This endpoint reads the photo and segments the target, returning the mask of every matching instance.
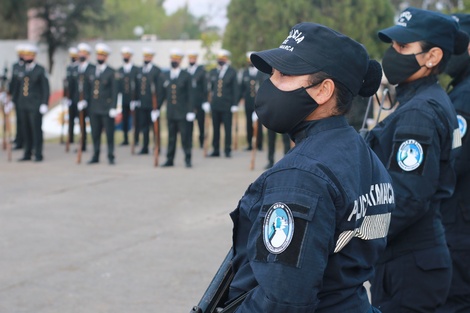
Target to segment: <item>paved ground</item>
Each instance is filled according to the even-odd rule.
[[[86,165],[90,152],[84,153],[82,165],[76,165],[74,153],[65,154],[64,147],[56,143],[46,143],[44,153],[45,161],[41,163],[15,161],[23,154],[14,150],[12,163],[7,162],[5,153],[0,150],[0,313],[103,313],[187,312],[197,303],[231,244],[231,223],[228,213],[234,209],[247,186],[261,173],[266,161],[266,151],[257,153],[255,171],[249,171],[251,152],[234,151],[232,158],[204,158],[200,149],[193,149],[193,168],[187,170],[184,166],[182,151],[178,149],[174,168],[153,168],[152,156],[131,156],[128,147],[116,147],[116,166],[109,166],[103,156],[100,165]]]

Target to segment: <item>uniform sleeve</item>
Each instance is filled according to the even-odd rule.
[[[244,78],[245,76],[243,72],[239,86],[239,94],[238,99],[237,103],[238,102],[243,98],[244,98],[244,96],[246,88],[244,81]]]
[[[425,215],[430,208],[431,201],[439,186],[441,143],[432,116],[424,114],[420,111],[411,111],[401,115],[393,136],[392,150],[387,166],[393,181],[393,186],[395,191],[396,207],[393,211],[388,236],[391,239]]]
[[[118,74],[117,72],[113,70],[112,73],[110,80],[112,92],[112,103],[111,107],[115,109],[117,106],[117,101],[119,90],[118,84],[120,83],[121,79],[118,78],[116,74]]]
[[[41,91],[42,96],[41,103],[42,104],[48,104],[49,102],[50,91],[49,82],[46,72],[43,70],[40,77]]]
[[[263,312],[278,313],[309,313],[314,312],[318,303],[317,296],[322,286],[322,282],[328,259],[334,248],[335,216],[335,208],[333,198],[327,186],[327,182],[308,172],[299,170],[291,170],[273,174],[267,178],[265,192],[262,200],[260,212],[251,229],[247,245],[249,262],[258,285],[247,297],[236,312],[241,313],[259,313]],[[291,225],[290,217],[282,217],[282,211],[275,217],[279,208],[289,207],[293,220]],[[283,237],[286,231],[288,237],[292,230],[291,240],[287,243]],[[278,233],[280,225],[284,225],[284,232],[279,238]],[[281,252],[275,251],[280,247],[285,250]]]
[[[240,98],[240,89],[239,82],[237,77],[237,73],[234,69],[234,73],[235,71],[232,81],[232,85],[233,95],[232,93],[233,98],[232,101],[231,106],[237,106]]]
[[[186,71],[187,80],[186,85],[187,103],[188,109],[187,107],[188,112],[194,112],[195,110],[195,104],[193,100],[195,98],[194,95],[194,88],[192,88],[192,79],[190,75]]]

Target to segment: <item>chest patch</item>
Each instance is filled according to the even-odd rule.
[[[291,209],[285,204],[281,202],[277,202],[268,209],[263,225],[263,241],[266,248],[271,254],[279,254],[286,250],[290,243],[291,243],[294,232],[294,221]]]
[[[457,115],[457,119],[458,121],[459,127],[461,138],[463,138],[466,133],[467,129],[467,122],[465,118],[460,115]]]
[[[422,147],[419,142],[413,139],[409,139],[402,143],[399,148],[397,154],[396,159],[397,157],[397,162],[400,168],[405,171],[413,171],[421,165],[423,161],[424,155]]]

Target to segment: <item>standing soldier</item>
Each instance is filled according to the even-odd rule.
[[[198,65],[197,63],[198,53],[195,51],[189,51],[188,56],[189,66],[187,71],[191,75],[192,83],[192,96],[193,106],[195,110],[196,114],[196,119],[198,126],[199,131],[199,135],[198,139],[200,148],[203,148],[204,143],[205,131],[204,127],[205,117],[205,113],[202,107],[203,103],[207,102],[207,73],[203,65]],[[193,129],[194,122],[188,122],[189,133],[188,135],[191,141],[191,145],[192,147]]]
[[[68,94],[64,94],[65,100],[68,107],[69,122],[68,127],[68,142],[73,144],[74,140],[74,122],[76,117],[78,117],[78,111],[77,107],[78,97],[77,83],[76,81],[78,73],[78,68],[79,64],[78,57],[78,49],[74,47],[70,47],[68,51],[71,62],[66,69],[66,76],[64,84],[66,84],[65,89]]]
[[[137,75],[140,69],[132,63],[131,59],[133,55],[133,50],[126,46],[121,48],[122,57],[124,64],[119,70],[118,74],[119,78],[118,89],[118,93],[122,93],[122,126],[124,139],[121,145],[124,146],[129,144],[128,137],[130,112],[135,109],[135,105],[137,85]],[[134,140],[135,143],[135,137]]]
[[[275,131],[268,129],[267,133],[268,139],[268,152],[267,156],[268,160],[268,163],[265,167],[265,169],[269,169],[274,166],[274,161],[275,149],[277,133]],[[290,138],[288,134],[284,133],[285,134],[281,134],[282,138],[283,147],[283,151],[284,155],[290,150],[290,146],[291,142]]]
[[[217,59],[218,67],[210,71],[210,85],[211,99],[210,110],[212,111],[213,131],[213,152],[209,155],[212,157],[220,157],[220,130],[221,124],[224,124],[225,134],[225,144],[224,151],[226,157],[231,157],[232,131],[232,114],[238,111],[237,103],[239,98],[238,94],[239,90],[236,70],[228,64],[230,55],[230,52],[222,49],[217,53]],[[205,108],[206,112],[209,108]]]
[[[13,149],[18,150],[23,148],[23,123],[22,116],[23,118],[22,109],[18,102],[18,98],[20,93],[19,86],[21,83],[20,77],[20,73],[24,73],[24,61],[23,57],[24,49],[25,45],[21,44],[16,46],[16,50],[18,57],[18,62],[14,63],[12,67],[12,75],[9,87],[9,94],[11,98],[11,101],[15,107],[16,113],[16,136],[14,141],[15,145]]]
[[[164,97],[163,80],[164,80],[161,69],[152,63],[152,60],[155,54],[154,50],[148,47],[144,47],[143,50],[144,62],[141,71],[138,75],[139,94],[140,106],[138,110],[140,127],[139,128],[143,135],[143,143],[142,148],[139,154],[149,154],[149,134],[151,127],[152,121],[153,97],[156,96],[157,104],[156,113],[160,108]],[[155,120],[159,118],[159,115],[155,114],[153,116]]]
[[[77,46],[78,52],[79,64],[77,70],[78,70],[74,88],[77,92],[73,94],[72,102],[77,101],[77,110],[80,111],[84,110],[84,116],[88,116],[87,112],[86,107],[89,100],[91,87],[91,81],[93,80],[95,73],[95,66],[89,63],[89,59],[91,51],[91,47],[85,43],[81,43]],[[85,118],[80,121],[80,126],[82,137],[83,135],[82,148],[81,146],[82,151],[86,151],[86,143],[87,139]]]
[[[117,114],[116,106],[117,98],[117,82],[115,78],[115,71],[111,67],[107,66],[106,61],[111,51],[107,45],[99,42],[95,47],[95,51],[97,55],[97,63],[94,78],[92,82],[92,88],[89,103],[89,113],[91,126],[93,145],[93,156],[88,164],[98,163],[99,159],[102,131],[105,130],[107,141],[108,151],[108,158],[109,164],[113,165],[115,161],[114,150],[114,120]]]
[[[48,111],[49,89],[49,83],[45,68],[35,63],[35,58],[38,51],[35,45],[29,44],[24,46],[24,72],[19,72],[19,94],[17,102],[21,108],[22,119],[24,123],[23,127],[24,155],[19,161],[27,161],[31,160],[33,149],[35,154],[35,161],[40,163],[43,159],[42,151],[43,147],[42,116]]]
[[[257,91],[262,82],[269,77],[267,74],[263,73],[253,66],[251,62],[250,57],[253,52],[254,51],[246,52],[246,59],[248,67],[243,71],[242,75],[242,79],[240,87],[240,98],[244,100],[246,120],[246,131],[248,147],[245,149],[248,151],[252,150],[253,128],[253,120],[252,116],[254,112],[254,106],[256,94]],[[258,128],[256,142],[257,147],[253,147],[261,151],[263,144],[263,134],[261,125],[259,122]]]
[[[182,51],[178,49],[174,49],[170,52],[171,64],[171,68],[169,72],[165,74],[165,79],[164,86],[166,90],[167,116],[168,124],[168,141],[167,160],[163,166],[168,167],[173,166],[176,147],[177,135],[179,131],[185,156],[185,166],[191,168],[191,139],[188,135],[188,122],[194,122],[195,115],[191,99],[192,86],[191,77],[185,70],[181,70],[180,65],[183,55]]]

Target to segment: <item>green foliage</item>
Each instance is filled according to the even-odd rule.
[[[0,39],[25,39],[27,36],[27,13],[25,9],[28,0],[0,0]]]
[[[394,10],[389,0],[288,0],[232,0],[229,5],[227,14],[230,22],[227,26],[223,42],[224,47],[232,52],[232,61],[237,66],[245,65],[245,51],[260,50],[276,47],[285,39],[291,27],[300,22],[314,22],[322,24],[343,33],[364,44],[371,56],[375,58],[380,58],[386,46],[377,39],[377,31],[393,24]]]

